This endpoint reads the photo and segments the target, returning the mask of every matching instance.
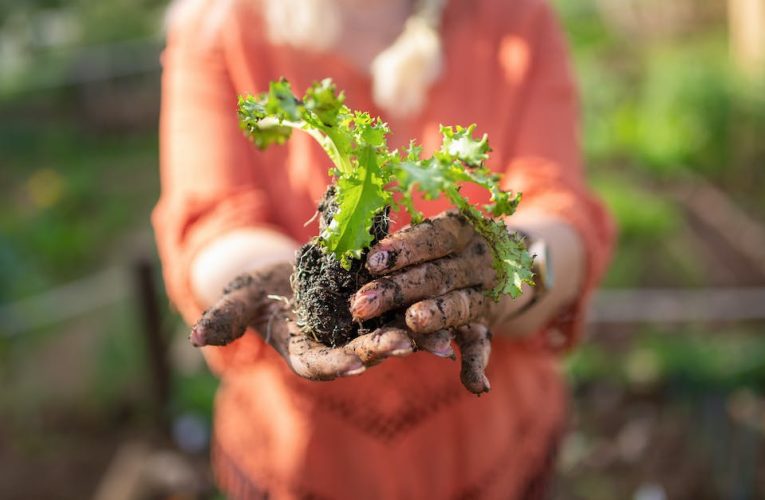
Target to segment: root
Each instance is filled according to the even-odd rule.
[[[364,265],[366,255],[352,260],[350,269],[344,270],[334,255],[325,253],[315,239],[300,248],[297,255],[295,270],[290,280],[294,298],[293,303],[298,327],[306,334],[326,345],[332,347],[344,345],[365,329],[373,329],[380,325],[379,321],[362,324],[354,320],[349,309],[349,298],[362,286],[373,278]],[[325,227],[331,220],[336,208],[333,200],[335,192],[334,186],[330,186],[318,208],[318,212],[321,216],[320,227]],[[388,210],[377,216],[371,231],[376,241],[387,235]]]

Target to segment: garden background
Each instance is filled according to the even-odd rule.
[[[558,460],[555,499],[762,498],[765,493],[765,74],[765,0],[556,0],[556,5],[570,40],[582,94],[584,146],[590,181],[614,213],[620,228],[618,251],[593,310],[587,342],[565,361],[572,389],[572,423]],[[214,498],[206,462],[212,399],[217,382],[185,339],[185,328],[168,307],[160,280],[148,215],[158,195],[157,130],[162,23],[166,2],[155,0],[0,0],[0,498]]]

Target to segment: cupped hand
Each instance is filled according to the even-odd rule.
[[[417,344],[434,338],[455,337],[462,354],[462,381],[468,389],[475,393],[487,392],[490,386],[484,372],[489,357],[491,335],[487,326],[493,303],[483,292],[494,287],[496,275],[493,265],[493,254],[488,244],[461,215],[454,212],[445,212],[436,217],[403,229],[386,237],[370,249],[367,259],[367,269],[379,278],[363,286],[351,299],[351,313],[356,320],[365,321],[392,310],[406,308],[405,321]]]
[[[415,347],[404,325],[390,325],[360,336],[342,347],[330,348],[310,338],[300,331],[295,322],[290,303],[292,295],[289,280],[293,267],[290,263],[279,263],[257,272],[241,275],[230,283],[217,303],[205,312],[192,330],[190,340],[196,346],[214,345],[221,346],[234,341],[243,335],[248,327],[252,327],[283,357],[290,368],[299,376],[313,380],[331,380],[339,377],[357,375],[388,357],[404,356],[412,352]],[[451,356],[450,338],[439,338],[433,335],[431,340],[421,347],[438,355]]]

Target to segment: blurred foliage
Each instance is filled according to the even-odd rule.
[[[54,45],[86,45],[111,41],[128,39],[158,32],[168,2],[164,0],[26,0],[22,2],[15,0],[0,0],[0,28],[16,33],[21,33],[22,40],[31,47],[47,44]]]
[[[198,414],[207,416],[209,419],[212,414],[214,395],[218,385],[218,379],[208,371],[201,370],[195,373],[185,374],[179,374],[175,381],[175,388],[173,396],[173,406],[176,412],[192,412]]]
[[[617,172],[602,168],[591,177],[592,186],[598,193],[618,223],[619,231],[618,248],[613,257],[612,263],[603,286],[679,286],[701,286],[707,281],[703,259],[695,245],[685,232],[685,216],[680,208],[669,199],[656,195],[657,185],[640,172]]]
[[[615,350],[611,347],[594,343],[583,344],[567,361],[567,370],[572,381],[578,385],[604,380],[639,389],[663,387],[677,396],[690,397],[712,390],[729,391],[746,387],[765,393],[765,342],[748,327],[727,328],[724,335],[701,325],[670,328],[645,328],[628,347]]]
[[[724,17],[657,35],[637,20],[631,30],[604,19],[603,3],[557,0],[556,5],[570,40],[582,96],[584,149],[593,185],[612,211],[620,230],[617,252],[605,282],[607,286],[694,286],[715,284],[698,241],[689,234],[683,211],[668,194],[675,185],[691,182],[687,174],[700,175],[727,191],[735,193],[735,201],[755,215],[765,219],[765,197],[761,195],[765,180],[765,142],[757,138],[765,137],[765,81],[746,80],[738,75],[730,62]],[[653,5],[648,2],[627,2],[610,8],[629,10],[636,5]]]
[[[739,76],[730,63],[724,17],[714,25],[657,39],[641,33],[620,33],[618,27],[607,25],[596,2],[569,2],[560,0],[555,2],[571,41],[583,98],[585,151],[592,168],[634,168],[662,180],[677,178],[688,170],[703,174],[729,188],[739,190],[753,198],[760,194],[753,181],[764,182],[765,146],[754,137],[765,137],[765,82],[747,81]],[[756,204],[761,214],[765,212],[765,202],[759,200]]]
[[[22,2],[11,0],[0,0],[0,101],[36,90],[52,90],[64,83],[76,83],[98,77],[105,71],[115,67],[118,72],[131,71],[143,66],[156,66],[156,57],[152,57],[151,62],[142,60],[140,50],[148,39],[156,40],[160,38],[163,15],[167,2],[162,0],[75,0],[71,1],[49,0],[29,0]],[[105,52],[105,48],[110,46],[112,51]]]
[[[104,137],[86,133],[70,126],[63,120],[52,120],[42,126],[37,123],[23,123],[14,119],[13,123],[0,122],[0,148],[3,152],[1,182],[14,188],[0,199],[0,234],[9,239],[0,251],[0,302],[42,291],[53,284],[75,279],[101,267],[110,256],[120,252],[119,244],[126,234],[146,225],[151,204],[157,197],[156,174],[156,138],[154,132]]]

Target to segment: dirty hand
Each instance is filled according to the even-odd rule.
[[[252,327],[278,352],[297,375],[312,380],[330,380],[344,376],[358,375],[371,366],[390,356],[404,356],[412,352],[414,347],[406,331],[402,328],[388,326],[358,337],[343,347],[330,348],[304,335],[296,326],[289,302],[292,295],[289,279],[294,266],[286,262],[273,265],[257,272],[240,275],[227,286],[218,302],[204,313],[192,330],[190,337],[192,344],[198,347],[208,345],[225,345],[241,337],[248,327]],[[434,347],[444,349],[443,343],[434,342]]]
[[[371,273],[380,277],[362,287],[351,299],[351,312],[354,318],[363,321],[376,317],[388,311],[406,307],[405,319],[416,343],[435,337],[455,337],[462,354],[462,382],[473,393],[487,392],[490,386],[484,372],[489,357],[491,333],[486,325],[494,314],[494,304],[483,292],[493,287],[496,279],[491,249],[488,244],[463,217],[454,212],[445,212],[436,217],[403,229],[386,237],[369,250],[366,266]]]

